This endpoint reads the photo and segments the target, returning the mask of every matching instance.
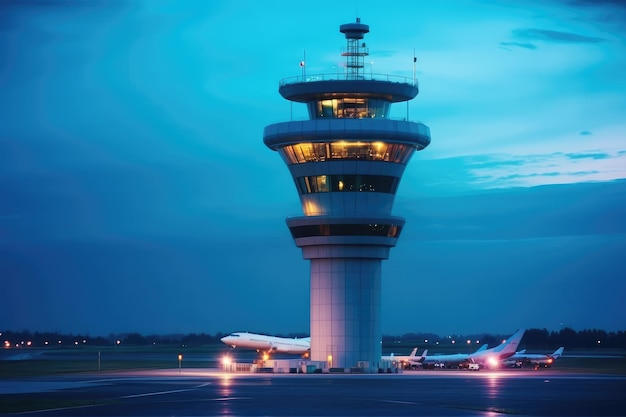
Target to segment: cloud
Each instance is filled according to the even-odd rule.
[[[581,130],[580,135],[586,136],[587,135],[592,135],[593,133],[589,131],[588,131],[584,130],[586,131],[582,131]]]
[[[466,160],[466,169],[472,174],[470,178],[474,185],[485,189],[546,184],[570,183],[584,181],[603,181],[622,178],[626,178],[626,171],[621,167],[624,163],[624,155],[617,153],[611,153],[595,151],[589,152],[571,153],[556,152],[545,154],[517,155],[490,155],[488,160],[478,163],[473,163],[471,159]]]
[[[533,44],[529,43],[513,42],[500,42],[501,47],[502,46],[509,46],[518,47],[526,49],[533,50],[537,49],[537,46]],[[509,48],[504,48],[507,49]]]
[[[565,156],[571,159],[581,159],[585,158],[598,159],[604,159],[611,158],[611,155],[607,153],[567,153],[569,154],[565,154]]]
[[[525,40],[537,40],[554,43],[598,43],[607,40],[603,38],[591,37],[565,32],[540,29],[526,28],[528,29],[517,29],[513,30],[513,37]]]
[[[608,181],[626,178],[626,150],[588,150],[579,152],[558,152],[527,154],[495,154],[469,155],[429,160],[420,160],[418,164],[410,165],[405,173],[399,198],[406,198],[465,194],[479,190],[486,190],[513,187],[529,187],[546,184],[564,184],[581,182]]]

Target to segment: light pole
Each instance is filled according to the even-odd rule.
[[[179,369],[179,374],[181,374],[181,368],[183,355],[181,354],[178,355]]]

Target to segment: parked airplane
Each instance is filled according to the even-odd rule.
[[[427,349],[419,356],[416,355],[418,349],[416,346],[409,355],[400,355],[396,356],[392,353],[387,356],[381,356],[381,361],[390,361],[399,364],[403,368],[421,365],[428,351]]]
[[[235,348],[236,347],[246,348],[269,353],[277,352],[295,354],[306,354],[310,349],[310,337],[300,338],[287,338],[272,336],[243,332],[236,332],[220,339],[222,342]]]
[[[526,349],[517,352],[513,355],[506,359],[504,362],[505,365],[522,366],[527,364],[532,365],[546,367],[551,367],[555,360],[559,358],[563,353],[565,347],[561,347],[551,354],[534,354],[526,353]]]
[[[525,332],[525,329],[521,329],[517,331],[509,338],[499,345],[491,349],[487,349],[483,351],[470,355],[470,361],[484,367],[497,368],[503,360],[508,358],[513,355],[514,355]]]
[[[456,353],[458,354],[445,354],[425,356],[421,363],[432,366],[437,365],[436,367],[454,366],[469,363],[470,361],[470,354]],[[488,344],[483,344],[474,354],[487,350]]]
[[[423,363],[427,365],[435,366],[439,365],[444,367],[453,366],[466,365],[470,363],[474,363],[484,367],[488,367],[493,368],[498,367],[501,361],[515,354],[517,348],[525,332],[525,328],[516,332],[501,344],[488,350],[485,345],[475,352],[470,354],[448,354],[425,356]]]

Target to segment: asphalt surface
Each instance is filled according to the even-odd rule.
[[[546,416],[626,416],[626,376],[569,373],[557,370],[455,371],[406,371],[400,374],[351,375],[347,374],[240,374],[208,369],[159,370],[0,379],[0,408],[0,413],[16,411],[15,404],[21,404],[22,409],[45,408],[38,411],[30,411],[28,415],[55,416],[189,416],[212,415],[253,416],[491,416],[499,415]]]

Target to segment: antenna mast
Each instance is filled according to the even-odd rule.
[[[346,56],[346,79],[364,79],[364,57],[369,55],[368,49],[365,43],[360,42],[363,38],[365,34],[369,32],[369,26],[360,23],[360,18],[356,17],[356,23],[345,24],[340,26],[340,32],[344,33],[347,40],[347,46],[346,51],[342,52],[342,56]]]

